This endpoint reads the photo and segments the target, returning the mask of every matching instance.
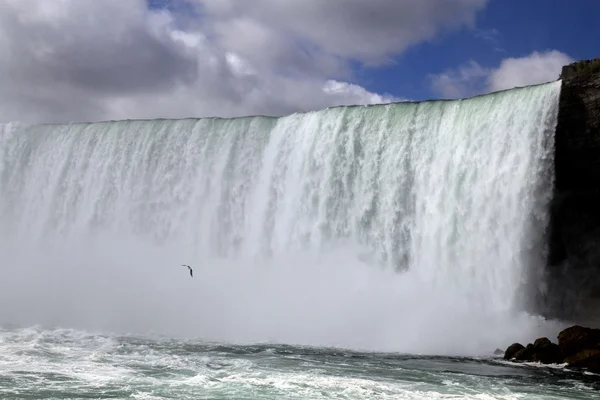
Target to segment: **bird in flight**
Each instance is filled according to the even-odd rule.
[[[181,265],[186,267],[188,268],[190,272],[190,276],[193,277],[193,272],[192,268],[188,265]]]

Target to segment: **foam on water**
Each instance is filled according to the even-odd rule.
[[[0,330],[0,397],[14,398],[26,395],[32,398],[127,398],[150,399],[210,397],[215,398],[281,398],[422,399],[564,399],[568,398],[591,399],[597,394],[598,382],[590,378],[576,379],[577,375],[546,369],[501,364],[491,360],[477,360],[407,357],[388,354],[361,353],[281,346],[212,346],[192,341],[159,340],[140,337],[111,337],[70,330],[45,330],[38,327],[31,329]],[[37,349],[26,360],[22,352]]]
[[[0,127],[0,302],[11,305],[0,310],[0,321],[192,336],[236,342],[267,341],[439,354],[486,354],[515,340],[529,340],[537,334],[555,335],[558,327],[522,313],[524,280],[543,263],[547,209],[552,187],[553,138],[560,81],[458,101],[395,104],[370,107],[343,107],[279,118],[127,121],[86,124],[22,126],[14,123]],[[195,279],[189,279],[183,263],[195,266]]]

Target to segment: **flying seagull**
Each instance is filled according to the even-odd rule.
[[[193,277],[193,272],[192,268],[188,265],[181,265],[186,267],[188,268],[190,272],[190,276]]]

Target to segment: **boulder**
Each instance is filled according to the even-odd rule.
[[[546,337],[536,339],[534,343],[530,343],[525,347],[519,343],[515,343],[508,347],[504,355],[504,359],[508,360],[538,362],[545,364],[560,363],[566,363],[569,368],[580,369],[585,369],[595,373],[600,373],[600,329],[587,328],[577,325],[575,325],[561,331],[558,336],[558,344],[553,343]]]
[[[563,357],[567,358],[580,353],[585,350],[600,349],[600,329],[587,328],[577,325],[575,325],[560,332],[558,336],[558,345]]]
[[[515,343],[508,348],[505,353],[504,358],[508,360],[513,359],[517,361],[539,362],[545,364],[560,363],[562,360],[560,349],[558,345],[552,342],[547,338],[538,338],[533,344],[529,344],[525,347],[518,343]]]
[[[515,354],[513,358],[517,361],[532,361],[534,350],[533,344],[529,343],[527,346],[520,350]]]
[[[552,343],[548,338],[544,337],[540,338],[539,338],[534,341],[534,346],[537,347],[541,347],[546,346],[552,344]]]
[[[508,347],[504,354],[504,359],[506,360],[510,360],[514,358],[516,354],[525,348],[522,344],[518,343],[514,343]]]
[[[534,350],[531,361],[539,362],[545,364],[561,363],[562,359],[560,347],[556,344],[551,342],[548,338],[540,338],[535,341],[533,346]]]
[[[591,372],[600,373],[600,349],[589,349],[580,351],[576,354],[566,358],[565,361],[570,368],[580,368],[589,370]]]

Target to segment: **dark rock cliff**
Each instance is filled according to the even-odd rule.
[[[551,212],[549,256],[547,270],[547,290],[542,306],[546,315],[566,319],[582,321],[589,325],[600,325],[600,59],[588,61],[582,61],[564,67],[561,75],[562,85],[555,141],[555,194]]]

